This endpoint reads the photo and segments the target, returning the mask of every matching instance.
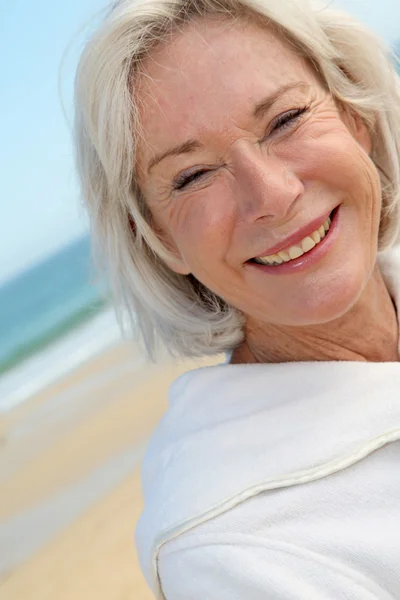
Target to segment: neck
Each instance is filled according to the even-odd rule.
[[[254,322],[249,318],[245,326],[245,338],[241,345],[233,351],[231,363],[274,363],[298,361],[348,361],[393,362],[399,361],[399,329],[395,306],[390,296],[377,265],[369,281],[361,296],[352,308],[342,316],[327,323],[301,327],[293,327]]]

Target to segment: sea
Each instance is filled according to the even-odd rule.
[[[88,376],[75,385],[47,396],[43,402],[30,405],[15,419],[10,411],[103,350],[123,340],[104,283],[100,281],[92,265],[89,236],[83,236],[48,258],[0,286],[0,488],[15,496],[18,507],[15,511],[0,518],[0,584],[21,565],[70,525],[96,502],[120,483],[138,466],[144,452],[144,441],[136,443],[90,464],[83,474],[77,469],[76,479],[60,474],[60,485],[49,493],[38,495],[34,488],[41,483],[23,484],[24,494],[15,482],[26,481],[30,468],[54,449],[60,463],[54,468],[63,472],[63,458],[56,441],[66,435],[74,436],[70,427],[80,422],[80,418],[96,407],[104,407],[114,399],[108,394],[101,394],[102,387],[136,372],[142,358],[140,354]],[[29,489],[33,490],[33,501],[29,503]],[[48,481],[52,481],[52,470],[49,466]],[[94,438],[87,443],[100,443]]]
[[[92,356],[121,339],[121,334],[103,282],[96,275],[91,258],[89,235],[85,235],[64,247],[40,263],[17,275],[0,286],[0,413],[11,409]]]

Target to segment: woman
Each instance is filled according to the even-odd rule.
[[[155,596],[169,600],[390,599],[400,598],[400,386],[398,306],[400,302],[399,260],[393,249],[399,238],[400,87],[387,47],[369,31],[345,13],[304,1],[248,0],[127,0],[116,5],[82,56],[77,78],[77,119],[78,165],[95,238],[107,262],[119,304],[135,315],[151,356],[158,336],[175,355],[198,356],[227,351],[230,363],[196,370],[179,378],[170,389],[170,407],[152,439],[143,466],[145,508],[135,534],[141,565]]]

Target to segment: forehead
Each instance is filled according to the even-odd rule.
[[[251,113],[251,108],[264,97],[275,91],[281,85],[298,81],[313,81],[315,76],[307,62],[293,51],[273,30],[247,22],[228,22],[217,19],[194,22],[185,26],[184,30],[174,35],[168,43],[163,43],[144,61],[142,71],[137,81],[136,97],[144,142],[139,149],[139,156],[148,158],[151,154],[162,151],[172,143],[179,144],[189,139],[225,130],[231,126],[245,126],[242,115]]]

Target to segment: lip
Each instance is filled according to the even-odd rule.
[[[303,271],[315,264],[318,261],[322,259],[336,241],[339,235],[340,215],[340,204],[334,211],[330,227],[324,238],[311,250],[296,259],[274,266],[264,265],[253,262],[248,262],[247,265],[253,268],[261,269],[263,271],[269,274],[280,275]]]
[[[301,242],[304,238],[308,236],[315,231],[327,220],[330,215],[332,210],[321,217],[316,218],[311,222],[305,226],[304,226],[283,240],[278,244],[269,248],[262,253],[251,258],[258,258],[268,256],[275,254],[280,251],[285,250]]]

